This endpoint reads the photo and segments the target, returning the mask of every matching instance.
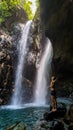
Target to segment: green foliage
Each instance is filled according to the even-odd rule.
[[[33,16],[31,8],[30,8],[32,4],[32,2],[28,1],[24,1],[24,8],[28,15],[28,18],[31,19],[33,18]]]
[[[39,0],[35,0],[36,5],[38,8],[40,4]]]
[[[1,1],[0,6],[0,22],[2,22],[6,16],[7,16],[9,12],[8,11],[8,7],[6,1]]]
[[[21,7],[25,10],[27,14],[29,19],[32,19],[34,16],[31,8],[32,2],[29,1],[31,0],[0,0],[0,23],[4,21],[7,17],[11,16],[15,10],[15,9],[17,6]],[[40,0],[35,0],[36,4],[37,7],[39,5],[38,1]]]
[[[9,16],[11,16],[13,11],[15,7],[16,6],[20,5],[20,0],[0,0],[0,22],[2,22]]]

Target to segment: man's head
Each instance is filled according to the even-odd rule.
[[[56,78],[57,77],[53,76],[52,75],[51,80],[56,80]]]

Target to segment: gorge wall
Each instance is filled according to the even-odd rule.
[[[0,105],[5,104],[10,104],[10,102],[13,92],[14,94],[15,89],[14,87],[16,71],[18,62],[19,45],[19,41],[21,38],[21,32],[23,28],[28,20],[28,18],[26,14],[26,12],[21,9],[18,8],[18,11],[15,12],[14,14],[3,22],[0,27]],[[36,65],[38,61],[37,54],[38,52],[39,54],[40,49],[38,49],[38,44],[37,46],[38,40],[38,24],[37,20],[35,20],[32,25],[30,31],[29,37],[28,38],[28,42],[27,44],[28,48],[27,52],[28,52],[26,55],[25,62],[24,66],[25,70],[23,70],[22,83],[23,94],[24,96],[23,98],[25,102],[30,102],[28,101],[32,100],[33,93],[33,89],[32,88],[34,83],[36,70]],[[17,7],[16,9],[17,11]],[[22,24],[24,25],[21,25]]]
[[[0,23],[0,105],[9,103],[10,101],[10,97],[11,97],[14,90],[15,75],[16,69],[18,58],[18,52],[17,48],[19,39],[20,39],[21,33],[21,25],[20,27],[19,23],[24,23],[25,25],[25,23],[28,19],[26,12],[21,8],[16,8],[14,14],[13,12],[12,16],[8,17],[1,25]]]
[[[56,76],[57,77],[56,88],[57,92],[57,96],[65,97],[69,97],[73,99],[73,57],[72,59],[73,53],[73,1],[71,0],[44,0],[40,0],[40,6],[35,15],[32,26],[30,31],[30,35],[28,39],[29,48],[28,53],[26,57],[26,60],[25,73],[23,73],[23,78],[22,80],[25,85],[25,90],[24,94],[25,96],[25,92],[27,96],[25,98],[26,101],[32,98],[33,93],[33,89],[31,88],[34,84],[34,79],[36,71],[37,66],[38,67],[40,59],[44,50],[45,44],[45,35],[51,40],[53,48],[54,54],[53,53],[52,70],[52,74]],[[20,40],[21,34],[21,27],[17,24],[19,23],[23,23],[25,24],[28,19],[27,15],[26,14],[22,9],[18,9],[18,13],[9,18],[4,22],[0,28],[0,104],[7,104],[10,100],[10,98],[14,90],[15,73],[18,59],[18,48],[17,50],[18,43],[19,38]],[[28,92],[27,89],[27,85],[28,87]]]
[[[58,79],[56,84],[57,86],[57,95],[60,96],[64,96],[73,98],[73,66],[73,34],[73,1],[71,0],[44,0],[40,0],[40,6],[41,24],[42,26],[46,36],[49,37],[52,42],[54,54],[53,56],[52,69],[52,74],[55,74]]]

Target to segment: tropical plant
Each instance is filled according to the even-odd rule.
[[[0,23],[4,21],[7,17],[11,16],[15,10],[16,7],[20,7],[24,9],[25,10],[27,14],[29,19],[32,19],[34,15],[33,14],[31,7],[32,3],[30,0],[0,0]],[[37,7],[39,4],[39,0],[35,0],[36,4]]]

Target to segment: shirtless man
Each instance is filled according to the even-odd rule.
[[[50,85],[51,97],[52,107],[52,111],[56,111],[57,110],[57,106],[56,97],[55,86],[56,78],[53,76],[52,76]]]

